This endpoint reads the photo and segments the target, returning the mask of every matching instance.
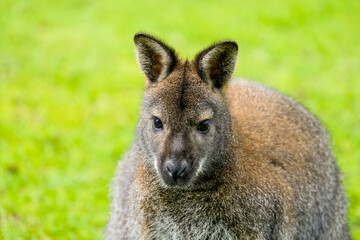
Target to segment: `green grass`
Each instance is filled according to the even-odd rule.
[[[360,239],[360,29],[360,1],[352,0],[226,1],[119,1],[111,0],[97,1],[75,0],[52,1],[38,0],[1,0],[0,5],[0,239],[101,239],[109,213],[108,189],[118,160],[130,144],[134,135],[144,82],[135,60],[132,36],[140,30],[158,35],[180,52],[181,56],[189,58],[208,45],[218,40],[233,39],[238,42],[240,54],[236,75],[260,81],[294,97],[303,103],[322,120],[330,132],[350,203],[349,212],[349,224],[354,239]]]

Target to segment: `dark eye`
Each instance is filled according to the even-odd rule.
[[[201,122],[197,125],[197,130],[200,132],[204,133],[208,131],[210,128],[210,120],[205,120]]]
[[[162,121],[158,118],[157,117],[153,117],[153,126],[155,130],[159,130],[163,129],[163,125]]]

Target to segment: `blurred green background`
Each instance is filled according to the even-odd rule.
[[[31,0],[0,0],[0,239],[101,239],[109,213],[108,189],[119,158],[129,146],[134,136],[144,82],[135,60],[133,37],[136,32],[143,31],[154,34],[178,50],[181,57],[190,58],[213,42],[226,39],[236,40],[239,45],[239,60],[236,75],[256,80],[294,97],[316,114],[329,130],[349,198],[349,225],[354,238],[360,240],[360,1],[356,0],[222,1],[165,1],[65,0],[59,1]]]

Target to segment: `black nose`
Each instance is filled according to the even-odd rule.
[[[167,174],[175,180],[184,176],[188,167],[188,163],[185,161],[181,161],[169,160],[165,163],[165,167]]]

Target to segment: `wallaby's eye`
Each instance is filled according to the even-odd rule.
[[[197,125],[197,130],[200,132],[204,133],[208,131],[209,131],[210,127],[210,120],[205,120],[201,122]]]
[[[153,117],[153,126],[155,130],[161,130],[163,129],[163,125],[162,121],[158,118],[157,117]]]

